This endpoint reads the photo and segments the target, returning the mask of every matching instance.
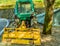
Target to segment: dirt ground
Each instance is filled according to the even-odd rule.
[[[60,46],[60,27],[53,27],[52,30],[52,34],[50,35],[43,35],[42,33],[41,38],[41,42],[42,42],[41,46]]]
[[[52,34],[51,35],[43,35],[42,32],[43,31],[43,27],[40,25],[40,27],[41,28],[40,31],[41,31],[41,46],[60,46],[60,27],[54,27],[52,28]],[[11,45],[11,44],[3,43],[1,41],[2,40],[2,37],[0,36],[0,46],[31,46],[31,45]],[[2,11],[3,12],[2,14],[5,15],[5,14],[3,14],[3,13],[5,13],[5,12]],[[9,15],[10,12],[6,14]],[[5,18],[3,15],[2,18]],[[8,10],[6,10],[6,13]],[[11,19],[10,17],[11,17],[12,15],[9,17]],[[11,12],[13,14],[12,11]],[[33,46],[35,46],[34,44]],[[8,17],[7,18],[8,18]]]

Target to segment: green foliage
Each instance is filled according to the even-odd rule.
[[[42,0],[34,0],[32,1],[43,2],[43,0]]]
[[[11,3],[17,1],[15,0],[0,0],[0,4],[10,3],[9,2]]]
[[[16,0],[0,0],[0,10],[1,8],[3,9],[10,8],[11,5],[11,8],[14,8]],[[37,4],[34,6],[39,7],[40,4],[40,7],[42,7],[41,4],[43,0],[33,0],[34,4]],[[39,3],[36,3],[37,2]],[[38,4],[39,4],[39,5],[38,6]],[[3,6],[4,7],[2,7],[2,6]]]
[[[17,1],[15,0],[0,0],[0,4],[10,3],[8,2],[12,3]],[[37,1],[40,2],[44,0],[32,0],[35,1]]]
[[[2,3],[4,6],[5,4],[15,5],[16,0],[0,0],[0,7]],[[39,2],[39,3],[34,3],[37,4],[36,6],[38,5],[39,7],[43,7],[45,5],[41,6],[41,4],[39,4],[39,3],[43,2],[44,0],[33,0],[33,2]],[[60,0],[55,0],[55,8],[60,8]],[[39,4],[39,5],[38,4]]]
[[[60,8],[60,0],[56,0],[55,3],[55,8]]]

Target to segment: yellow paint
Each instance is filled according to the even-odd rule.
[[[2,39],[2,42],[16,43],[16,44],[31,44],[31,43],[33,44],[34,43],[35,45],[40,45],[41,44],[40,29],[34,29],[34,28],[26,28],[26,26],[25,26],[24,21],[22,24],[19,28],[15,28],[14,31],[13,28],[6,28],[4,29],[3,39]],[[32,40],[29,40],[29,39],[32,39]],[[25,27],[23,28],[23,27]],[[33,40],[33,39],[35,39]],[[32,42],[34,42],[32,43]],[[13,30],[13,31],[12,30]]]

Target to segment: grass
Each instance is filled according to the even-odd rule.
[[[14,8],[16,0],[0,0],[0,9],[3,9],[6,8],[4,9],[9,8]],[[33,0],[34,3],[36,8],[44,7],[44,3],[42,2],[45,0]],[[60,7],[60,2],[59,4],[60,0],[56,0],[55,3],[55,7]]]
[[[0,4],[2,4],[9,3],[7,4],[12,3],[17,1],[15,0],[0,0]]]
[[[13,8],[15,5],[16,0],[0,0],[0,9],[2,9]]]
[[[0,9],[14,8],[16,0],[0,0]],[[33,0],[34,4],[35,4],[35,7],[42,7],[43,5],[41,5],[41,3],[44,4],[42,3],[42,0]],[[38,4],[42,6],[38,6]],[[40,3],[41,2],[41,3]]]

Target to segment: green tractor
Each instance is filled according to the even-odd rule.
[[[37,45],[35,46],[39,45],[40,46],[41,44],[40,30],[40,28],[29,27],[31,26],[32,15],[35,15],[33,14],[34,12],[34,8],[32,0],[19,0],[16,2],[15,13],[16,17],[18,17],[20,21],[21,25],[17,28],[6,28],[4,29],[4,33],[2,37],[2,42],[8,43],[7,42],[12,44],[16,44],[29,45],[33,46],[34,44],[34,46]],[[35,24],[34,24],[35,26],[37,25]],[[28,25],[27,23],[28,21]],[[33,17],[34,19],[34,16]]]
[[[16,17],[18,17],[20,21],[20,23],[23,21],[25,21],[26,25],[29,25],[30,28],[31,24],[31,19],[33,18],[34,14],[34,5],[32,0],[17,0],[16,3],[15,9],[15,13]]]

